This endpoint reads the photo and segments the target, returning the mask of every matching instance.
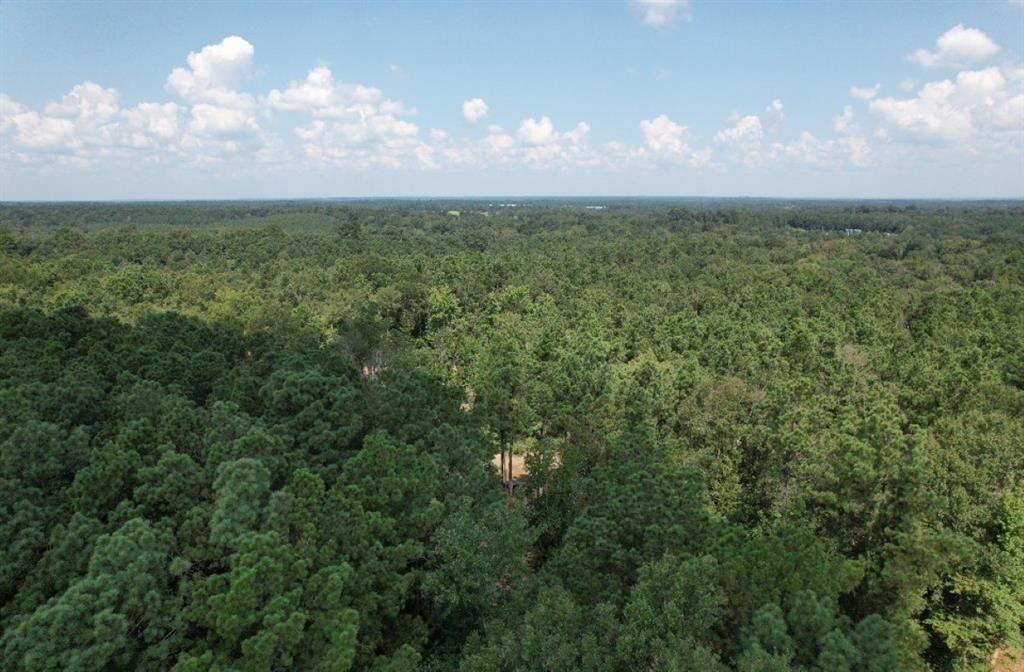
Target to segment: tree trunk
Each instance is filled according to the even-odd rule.
[[[513,493],[513,452],[511,444],[508,447],[508,470],[506,486],[510,497]]]

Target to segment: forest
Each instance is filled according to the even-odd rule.
[[[905,202],[453,199],[449,200],[0,204],[0,670],[30,671],[605,672],[895,672],[1021,669],[1024,639],[1024,206],[1019,202]]]

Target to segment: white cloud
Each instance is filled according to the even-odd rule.
[[[644,120],[640,124],[647,146],[656,153],[670,153],[679,154],[684,153],[687,149],[685,138],[687,134],[687,127],[674,123],[667,115],[663,114],[652,120]]]
[[[630,0],[630,4],[641,16],[643,23],[654,28],[664,28],[674,23],[681,14],[685,15],[689,3],[688,0]]]
[[[230,166],[232,175],[256,165],[293,169],[437,169],[464,167],[539,170],[578,170],[667,169],[666,163],[723,172],[736,165],[755,169],[794,161],[825,169],[875,165],[951,149],[971,157],[1005,157],[1024,152],[1024,68],[1013,66],[965,69],[947,79],[904,86],[902,97],[879,97],[880,85],[850,88],[851,103],[832,119],[830,134],[804,132],[794,138],[779,138],[779,126],[787,111],[781,99],[772,100],[759,115],[736,116],[703,147],[694,142],[690,129],[664,114],[640,122],[641,142],[595,141],[586,121],[560,129],[550,116],[531,117],[507,128],[491,125],[483,138],[458,137],[436,127],[423,134],[413,119],[417,112],[372,86],[338,81],[326,65],[313,68],[303,77],[259,96],[244,90],[253,66],[254,47],[238,36],[189,54],[186,67],[176,68],[166,80],[166,89],[180,97],[177,102],[144,102],[124,107],[118,91],[86,80],[59,98],[32,110],[0,92],[0,161],[26,164],[29,170],[76,170],[104,162],[134,167],[148,161],[186,166]],[[983,33],[958,26],[941,38],[927,62],[951,64],[999,51]],[[474,97],[463,102],[463,115],[470,124],[488,119],[487,102]],[[292,131],[281,138],[265,129],[288,123]]]
[[[254,50],[251,44],[239,37],[229,37],[219,43],[188,54],[188,68],[175,68],[166,81],[166,89],[179,95],[191,106],[184,108],[173,102],[142,102],[132,107],[121,107],[119,91],[87,81],[75,86],[58,101],[52,101],[43,106],[42,113],[8,105],[1,113],[0,130],[15,148],[33,148],[35,153],[19,152],[19,160],[56,166],[88,166],[98,161],[163,161],[175,157],[189,164],[208,164],[218,161],[222,153],[246,150],[249,159],[262,160],[273,143],[257,124],[257,104],[252,96],[237,89],[248,75]],[[187,123],[182,123],[182,115],[187,115]]]
[[[291,82],[285,90],[272,89],[263,99],[264,104],[273,110],[305,112],[319,118],[356,120],[380,116],[404,116],[414,114],[416,110],[407,108],[399,102],[385,98],[383,92],[377,88],[358,84],[336,81],[330,69],[323,65],[310,70],[305,80]]]
[[[850,92],[851,97],[861,100],[870,100],[876,97],[880,90],[880,84],[876,83],[874,86],[868,87],[851,87],[849,92]]]
[[[6,93],[0,93],[0,120],[5,120],[14,115],[24,113],[26,108],[12,99]]]
[[[972,154],[1002,154],[1008,151],[1021,151],[1024,140],[1024,92],[1019,81],[1015,82],[997,66],[984,69],[961,71],[955,78],[925,83],[914,97],[906,99],[884,98],[871,101],[869,108],[881,121],[885,135],[896,140],[931,143],[937,145],[958,147]]]
[[[927,68],[965,68],[989,59],[1000,52],[1000,46],[981,30],[970,28],[965,28],[962,24],[958,24],[939,37],[936,42],[937,50],[933,52],[923,49],[919,49],[907,57],[910,61]]]
[[[718,132],[714,137],[714,143],[747,148],[760,145],[763,134],[762,124],[759,117],[755,115],[749,115],[738,120],[734,126]]]
[[[73,87],[69,93],[62,97],[61,102],[49,102],[44,109],[46,114],[55,117],[87,119],[99,123],[108,121],[115,117],[119,109],[119,95],[117,91],[111,88],[105,88],[92,82],[86,81]]]
[[[733,125],[719,131],[713,136],[713,142],[719,149],[715,166],[721,170],[727,170],[730,165],[741,165],[751,169],[793,161],[807,164],[824,169],[840,168],[846,165],[867,166],[874,160],[873,150],[854,118],[852,106],[846,106],[841,114],[833,119],[833,129],[838,137],[822,139],[805,130],[796,140],[774,142],[768,145],[764,141],[765,131],[761,119],[754,114],[737,118]],[[773,101],[768,110],[782,112],[782,105],[775,106]]]
[[[739,118],[733,126],[722,130],[715,134],[712,142],[724,148],[727,157],[740,162],[749,167],[757,166],[764,161],[761,149],[764,132],[760,118],[754,114]]]
[[[238,89],[250,73],[255,50],[252,44],[239,36],[228,36],[216,45],[208,45],[198,52],[191,52],[187,57],[188,68],[175,68],[168,77],[166,87],[190,102],[202,102],[224,106],[241,106],[248,102]]]
[[[651,120],[641,121],[640,127],[644,137],[646,148],[656,157],[694,166],[698,166],[708,163],[711,157],[710,150],[694,151],[688,143],[689,132],[687,128],[671,120],[665,113]]]
[[[489,108],[486,102],[480,98],[473,98],[463,102],[462,107],[463,117],[470,123],[476,123],[485,118],[488,114]]]
[[[805,130],[796,141],[785,143],[774,143],[767,151],[768,158],[773,161],[791,159],[818,167],[828,169],[840,167],[846,164],[862,167],[870,165],[872,158],[872,148],[863,136],[853,135],[830,139],[821,139]]]
[[[841,115],[838,116],[833,119],[833,128],[837,133],[844,134],[849,133],[854,127],[854,114],[852,106],[846,105]]]
[[[166,89],[180,96],[191,105],[187,127],[188,134],[181,138],[180,147],[200,164],[217,163],[220,153],[237,153],[244,145],[259,149],[268,143],[257,120],[258,106],[254,96],[239,89],[250,76],[255,47],[242,37],[230,36],[216,44],[204,46],[199,52],[190,52],[186,59],[188,68],[174,68],[166,80]],[[238,137],[247,133],[249,138]]]
[[[419,129],[415,124],[384,115],[346,121],[327,121],[314,118],[308,125],[296,127],[295,134],[302,142],[302,149],[305,156],[316,164],[363,169],[373,166],[396,168],[422,163],[424,143],[418,138]]]
[[[102,87],[92,82],[77,84],[60,101],[52,101],[43,106],[43,114],[29,109],[0,93],[0,136],[4,137],[2,154],[4,158],[14,158],[20,162],[85,167],[102,158],[153,158],[155,152],[172,149],[178,130],[179,107],[175,104],[142,103],[130,108],[120,108],[119,94],[115,89]],[[146,156],[132,154],[138,150],[147,150]]]
[[[539,121],[532,118],[529,118],[522,121],[517,134],[520,139],[527,144],[536,145],[548,144],[553,140],[555,136],[553,123],[549,117],[543,116]]]
[[[480,167],[497,166],[520,167],[543,170],[562,169],[573,167],[588,168],[607,164],[607,157],[591,146],[589,141],[590,127],[586,122],[579,122],[568,131],[559,131],[552,120],[546,116],[539,119],[530,118],[522,120],[516,132],[511,132],[498,125],[489,126],[487,135],[481,140],[454,140],[446,133],[431,133],[431,147],[437,160],[453,166],[473,166]]]
[[[42,116],[33,111],[29,111],[4,95],[3,100],[4,113],[0,122],[0,128],[6,134],[11,134],[13,145],[24,148],[46,148],[57,147],[67,144],[73,139],[74,125],[70,120]]]
[[[248,111],[221,107],[203,103],[194,105],[191,109],[191,120],[189,124],[189,131],[201,135],[216,135],[233,134],[245,132],[257,132],[259,128],[253,116]]]
[[[332,73],[329,68],[322,66],[309,71],[305,80],[298,82],[293,81],[283,92],[273,88],[265,98],[265,103],[273,109],[285,111],[300,111],[311,112],[323,110],[332,106],[332,99],[336,94]]]
[[[402,118],[415,114],[415,110],[406,107],[399,102],[386,98],[380,89],[360,84],[337,81],[328,67],[320,66],[309,71],[304,80],[291,82],[284,90],[272,89],[261,101],[271,110],[309,114],[313,119],[308,123],[295,128],[295,134],[302,142],[303,155],[316,164],[363,168],[374,166],[399,167],[412,163],[431,167],[435,165],[418,138],[418,125]]]
[[[876,159],[874,149],[869,142],[852,106],[846,105],[841,113],[833,118],[832,128],[838,137],[821,141],[809,133],[802,135],[799,143],[792,145],[796,150],[796,156],[806,162],[816,165],[840,166],[847,164],[859,167],[870,166]]]
[[[172,138],[178,133],[178,126],[179,108],[174,102],[162,104],[156,103],[141,103],[135,107],[121,112],[136,138],[135,143],[150,144],[150,140],[143,140],[148,136],[163,140]]]

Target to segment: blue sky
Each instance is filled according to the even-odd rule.
[[[824,197],[1024,197],[1024,2],[691,2],[625,0],[621,2],[121,3],[4,2],[0,7],[0,200],[363,196],[560,195],[668,195]]]

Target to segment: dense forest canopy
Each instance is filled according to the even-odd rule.
[[[981,670],[1021,649],[1024,617],[1024,209],[1021,203],[487,199],[459,201],[0,204],[0,669],[11,670],[633,671],[800,671]],[[511,495],[491,458],[512,453],[526,461]]]

